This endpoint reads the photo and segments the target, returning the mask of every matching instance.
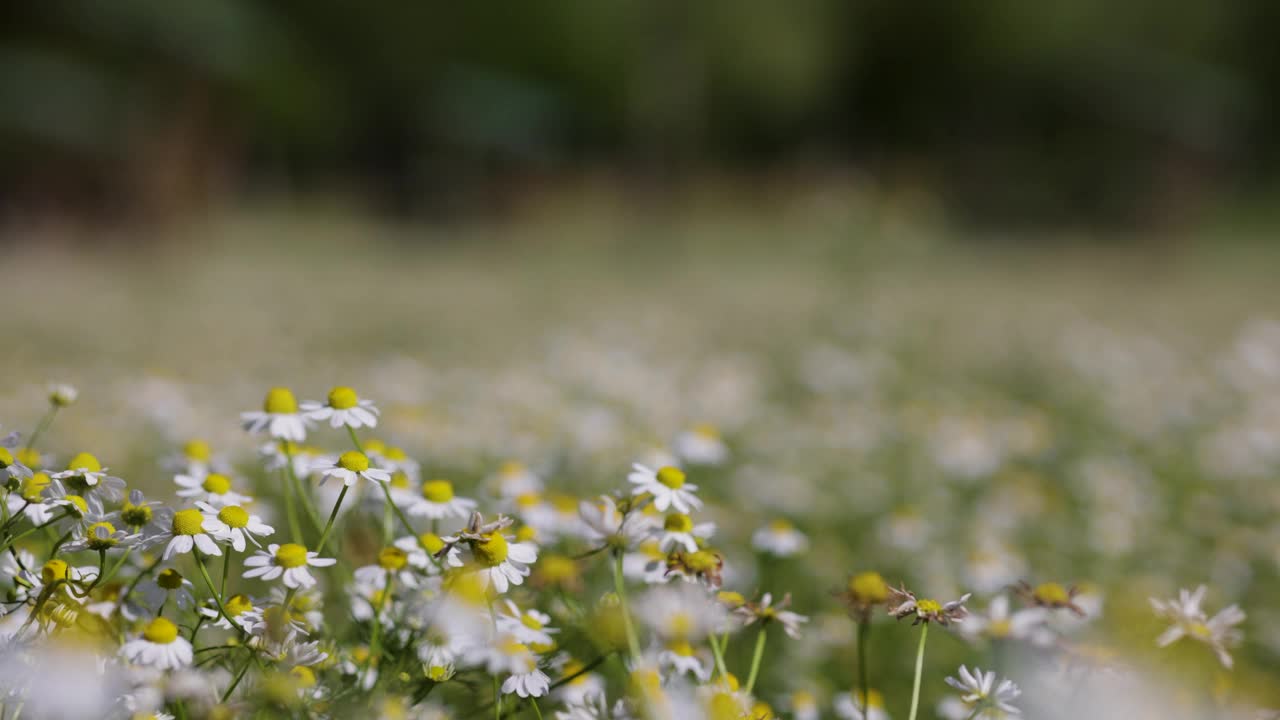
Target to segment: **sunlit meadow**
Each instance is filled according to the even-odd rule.
[[[727,216],[713,209],[640,216],[600,202],[593,213],[533,212],[517,221],[425,227],[370,224],[346,215],[239,215],[134,243],[104,236],[91,246],[47,242],[5,254],[5,376],[0,384],[1,506],[0,718],[652,718],[691,719],[1257,718],[1279,704],[1280,612],[1276,610],[1280,447],[1280,295],[1256,254],[1193,241],[1155,265],[1138,246],[1019,250],[1015,240],[953,244],[912,204],[870,207],[818,193]]]

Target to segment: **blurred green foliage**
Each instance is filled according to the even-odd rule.
[[[662,178],[720,167],[751,171],[791,165],[853,165],[934,189],[971,217],[1148,219],[1176,216],[1211,192],[1270,181],[1280,154],[1280,52],[1270,35],[1280,19],[1280,5],[1242,0],[1209,4],[1075,2],[1048,6],[1003,0],[979,3],[798,0],[790,3],[550,0],[537,3],[379,3],[217,0],[11,3],[0,14],[0,186],[10,211],[36,205],[156,208],[198,197],[270,187],[292,191],[336,185],[364,189],[393,209],[414,210],[508,180],[605,167],[629,176]]]

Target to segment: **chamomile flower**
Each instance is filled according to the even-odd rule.
[[[781,601],[775,605],[771,593],[765,593],[758,603],[747,602],[734,609],[734,614],[743,620],[743,627],[748,626],[758,621],[764,626],[775,621],[782,626],[787,635],[793,639],[799,639],[799,629],[801,624],[808,622],[809,618],[785,609],[790,605],[791,599],[790,594],[785,595]]]
[[[149,622],[140,634],[128,641],[121,647],[120,654],[130,663],[168,670],[186,667],[192,664],[194,656],[192,645],[188,640],[180,635],[178,627],[174,623],[163,617],[157,617]]]
[[[207,555],[219,556],[223,555],[214,539],[204,527],[205,517],[198,508],[186,508],[173,513],[169,538],[162,557],[167,562],[173,555],[190,553],[195,548]]]
[[[174,477],[174,482],[180,489],[176,492],[177,496],[193,501],[202,501],[217,508],[226,505],[242,505],[252,501],[251,497],[233,491],[233,482],[229,476],[219,473],[210,473],[201,477],[197,476],[179,474]]]
[[[698,681],[704,682],[710,679],[712,663],[710,655],[704,650],[697,649],[686,640],[680,639],[667,640],[663,647],[657,653],[656,664],[661,670],[671,669],[677,675],[690,674]]]
[[[434,533],[428,532],[417,537],[407,536],[397,538],[392,545],[405,553],[409,566],[430,575],[439,574],[443,568],[461,568],[464,564],[461,558],[461,549],[455,545],[445,550],[445,541]],[[443,551],[439,558],[434,557]]]
[[[858,690],[839,694],[833,698],[833,708],[837,716],[843,720],[891,720],[886,710],[882,693],[874,689],[869,689],[866,694],[866,703],[862,702],[862,692]]]
[[[490,675],[508,675],[501,687],[502,694],[515,694],[521,697],[541,697],[549,692],[550,678],[538,668],[538,657],[527,646],[509,634],[499,634],[492,643],[474,645],[463,654],[466,664],[483,667]]]
[[[582,662],[561,654],[561,660],[555,664],[559,671],[560,678],[558,682],[562,683],[554,692],[555,699],[568,705],[580,705],[589,702],[591,698],[598,696],[603,698],[605,691],[604,679],[598,674],[587,670],[587,666]]]
[[[203,516],[202,528],[218,540],[229,543],[238,552],[243,552],[246,548],[246,539],[256,546],[261,547],[256,537],[264,537],[274,534],[274,528],[265,524],[259,516],[251,514],[238,505],[226,505],[220,508],[198,500],[196,506]]]
[[[551,646],[555,643],[552,636],[560,631],[550,626],[551,616],[534,609],[522,611],[514,602],[508,599],[503,602],[495,619],[499,632],[512,636],[519,642],[532,647]]]
[[[4,484],[11,478],[21,481],[31,476],[34,471],[15,456],[14,450],[17,446],[18,438],[16,433],[6,437],[0,447],[0,484]]]
[[[21,481],[17,489],[8,493],[6,497],[6,502],[11,515],[21,512],[34,525],[43,525],[51,519],[54,508],[44,502],[44,491],[50,486],[53,481],[50,475],[44,472],[35,472]]]
[[[367,456],[361,452],[352,450],[343,453],[335,460],[331,466],[322,469],[323,478],[322,483],[330,477],[338,478],[347,487],[353,486],[360,478],[376,482],[385,483],[391,481],[391,474],[385,470],[372,467]]]
[[[957,673],[958,677],[946,677],[945,682],[962,693],[960,700],[971,710],[968,717],[992,720],[1010,715],[1020,715],[1020,710],[1010,703],[1021,695],[1021,689],[1006,677],[997,684],[996,672],[985,672],[975,667],[972,673],[963,664]]]
[[[262,610],[254,605],[253,601],[249,596],[242,594],[236,594],[226,599],[223,603],[223,608],[227,614],[236,625],[238,629],[250,634],[255,634],[260,624],[264,622]],[[207,623],[219,628],[227,630],[233,629],[231,624],[215,606],[205,605],[199,607],[199,613],[205,618]]]
[[[708,424],[700,424],[676,436],[671,447],[677,455],[686,462],[695,465],[721,465],[728,459],[728,449],[716,428]]]
[[[1014,589],[1021,598],[1025,601],[1037,607],[1048,609],[1067,609],[1079,617],[1085,617],[1087,612],[1073,601],[1079,592],[1075,585],[1064,586],[1055,582],[1047,582],[1033,587],[1025,581],[1019,581]]]
[[[62,549],[66,552],[74,552],[83,550],[98,551],[104,551],[118,548],[128,548],[137,544],[141,538],[140,534],[127,532],[117,529],[109,520],[100,519],[85,527],[82,535],[64,544]]]
[[[58,407],[67,407],[75,403],[78,397],[78,391],[74,386],[63,383],[50,383],[47,388],[48,394],[48,399],[51,405]]]
[[[686,474],[677,467],[667,466],[654,470],[643,465],[636,463],[627,478],[634,486],[632,492],[634,496],[647,493],[653,497],[653,505],[659,512],[665,512],[672,508],[679,512],[687,514],[702,507],[702,501],[694,494],[699,486],[686,482]]]
[[[666,640],[682,640],[697,642],[714,632],[720,632],[725,629],[728,618],[725,608],[705,591],[693,584],[678,584],[649,590],[637,600],[633,608],[638,618],[658,636]]]
[[[784,519],[777,519],[758,529],[752,534],[752,543],[754,548],[760,551],[780,557],[788,557],[805,552],[808,548],[808,538],[788,521]]]
[[[1177,599],[1165,601],[1152,598],[1150,603],[1158,616],[1173,624],[1156,639],[1157,646],[1163,648],[1185,637],[1190,637],[1209,646],[1215,653],[1223,667],[1230,669],[1233,665],[1233,660],[1227,648],[1239,642],[1242,634],[1234,627],[1246,620],[1246,613],[1236,605],[1230,605],[1211,617],[1200,607],[1207,590],[1202,584],[1193,591],[1182,589]]]
[[[944,626],[961,621],[967,616],[968,612],[964,605],[971,595],[966,593],[959,599],[944,604],[932,599],[917,599],[915,595],[904,588],[898,589],[889,587],[888,613],[899,620],[908,616],[914,616],[913,625],[934,622]]]
[[[669,552],[674,549],[681,548],[690,553],[697,552],[700,546],[699,541],[709,539],[715,532],[716,525],[710,522],[694,524],[688,514],[678,513],[668,513],[663,521],[662,529],[657,533],[659,538],[659,549],[664,552]]]
[[[242,575],[248,579],[260,577],[268,582],[280,578],[287,588],[308,588],[314,586],[317,581],[309,572],[308,567],[330,567],[338,561],[332,558],[320,558],[317,552],[309,551],[304,546],[293,543],[287,543],[282,545],[274,544],[269,545],[266,551],[259,550],[252,556],[245,559],[244,564],[248,569]]]
[[[583,537],[596,546],[605,546],[625,550],[634,547],[651,534],[655,528],[655,521],[640,512],[635,511],[624,513],[620,510],[614,498],[608,495],[603,495],[592,501],[583,500],[579,504],[579,516],[582,522],[581,530]]]
[[[534,472],[522,463],[514,461],[507,461],[502,464],[496,472],[488,478],[487,483],[495,489],[497,494],[508,499],[531,493],[536,494],[543,492],[543,480]]]
[[[55,479],[44,491],[44,504],[51,509],[56,509],[60,508],[65,517],[59,524],[69,524],[73,526],[84,526],[103,516],[103,509],[101,501],[92,496],[86,497],[68,491],[61,481]]]
[[[183,577],[176,569],[168,568],[156,574],[154,578],[149,578],[138,584],[138,592],[142,595],[143,605],[155,611],[171,601],[175,603],[179,609],[185,610],[195,606],[195,601],[192,591],[194,587],[190,580]]]
[[[497,521],[485,524],[479,513],[474,513],[468,527],[456,535],[444,538],[447,548],[463,543],[470,549],[475,570],[483,587],[492,586],[498,594],[505,593],[511,585],[521,585],[531,571],[528,566],[537,560],[537,546],[529,542],[511,542],[502,531],[511,524],[511,520],[500,516]]]
[[[1011,611],[1009,598],[1003,594],[992,599],[985,614],[973,612],[961,626],[961,634],[969,638],[984,637],[995,640],[1003,640],[1007,639],[1028,641],[1037,645],[1047,645],[1053,642],[1054,634],[1046,625],[1048,610],[1038,607],[1026,608],[1016,611]]]
[[[269,390],[265,398],[262,411],[252,411],[240,413],[244,429],[253,434],[265,433],[274,438],[299,443],[305,440],[309,421],[306,416],[300,413],[297,401],[291,390],[279,386]]]
[[[455,495],[454,485],[449,481],[442,479],[432,479],[423,483],[420,492],[420,497],[415,497],[405,509],[408,515],[414,517],[424,517],[434,520],[450,518],[467,519],[478,505],[475,500]]]
[[[353,388],[338,385],[330,390],[325,402],[311,401],[302,403],[301,408],[306,417],[310,420],[320,422],[327,421],[332,428],[347,427],[353,429],[359,429],[363,427],[376,427],[379,412],[372,401],[360,398]]]
[[[68,463],[65,470],[52,474],[53,478],[60,481],[70,490],[82,496],[88,497],[92,494],[100,495],[103,499],[114,501],[122,498],[125,485],[124,480],[109,475],[96,457],[89,453],[81,452],[74,456]]]

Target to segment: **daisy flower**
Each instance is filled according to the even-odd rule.
[[[708,424],[700,424],[676,436],[672,444],[672,449],[680,458],[689,463],[697,465],[721,465],[728,459],[728,449],[716,428]]]
[[[886,710],[882,693],[874,689],[868,689],[865,703],[861,702],[858,696],[862,693],[858,691],[838,694],[834,699],[833,706],[836,715],[843,720],[891,720]]]
[[[635,547],[651,535],[655,527],[655,521],[642,513],[638,512],[621,513],[614,498],[608,495],[602,495],[594,501],[583,500],[579,503],[578,510],[582,524],[581,531],[584,538],[595,545],[604,546],[625,550]]]
[[[559,665],[560,685],[555,692],[556,699],[568,705],[579,705],[587,703],[594,696],[603,696],[605,692],[605,685],[604,680],[598,673],[586,671],[586,665],[580,661],[561,655],[562,661]],[[572,678],[565,682],[564,678]]]
[[[1230,669],[1234,662],[1227,648],[1239,642],[1242,633],[1234,627],[1246,620],[1246,613],[1236,605],[1229,605],[1211,618],[1200,607],[1208,588],[1202,585],[1192,592],[1182,588],[1177,599],[1165,601],[1152,598],[1150,603],[1158,616],[1173,624],[1156,639],[1157,646],[1163,648],[1185,637],[1190,637],[1207,645],[1214,651],[1223,667]]]
[[[44,491],[45,505],[50,508],[61,508],[65,514],[64,521],[69,521],[72,526],[84,526],[103,516],[103,509],[101,501],[92,496],[86,497],[76,494],[67,492],[67,488],[60,481],[55,479]]]
[[[150,621],[141,634],[128,641],[121,647],[120,654],[130,663],[149,666],[164,670],[170,670],[190,666],[193,661],[193,649],[190,642],[179,634],[178,626],[161,616]]]
[[[137,544],[141,538],[140,534],[127,532],[117,529],[109,520],[100,519],[85,527],[82,535],[62,545],[62,552],[74,552],[83,550],[98,551],[104,551],[120,547],[128,548]]]
[[[665,517],[662,529],[657,533],[659,537],[659,549],[664,552],[669,552],[673,549],[679,547],[690,553],[697,552],[699,548],[699,540],[704,540],[709,538],[714,534],[716,527],[714,523],[708,522],[695,525],[692,520],[687,514],[679,513],[670,513]]]
[[[504,498],[512,498],[531,493],[541,493],[543,489],[543,481],[539,476],[522,463],[514,461],[507,461],[502,464],[496,473],[489,477],[487,482],[496,489],[497,494]]]
[[[108,475],[96,457],[89,453],[82,452],[74,456],[68,463],[65,470],[51,475],[54,479],[62,481],[68,488],[87,498],[90,494],[98,494],[108,500],[119,500],[123,495],[125,481],[120,478]]]
[[[305,438],[309,421],[299,410],[297,401],[291,390],[281,387],[269,389],[266,395],[262,411],[252,411],[240,413],[244,429],[253,434],[265,433],[277,439],[301,443]]]
[[[317,582],[308,570],[308,566],[315,567],[326,567],[334,565],[337,561],[332,558],[320,558],[317,552],[307,550],[304,546],[293,543],[287,543],[282,545],[270,544],[266,551],[259,550],[252,556],[245,559],[244,563],[249,569],[243,573],[243,577],[249,579],[257,577],[270,581],[280,578],[285,586],[293,589],[313,587]]]
[[[935,622],[944,626],[961,621],[969,614],[964,604],[972,595],[966,594],[959,599],[944,604],[932,599],[917,599],[915,595],[904,588],[896,589],[889,587],[889,606],[888,613],[898,619],[914,615],[915,619],[912,624]]]
[[[168,561],[173,555],[190,553],[195,548],[207,555],[221,556],[222,552],[213,538],[204,527],[205,517],[198,508],[188,508],[174,512],[171,523],[168,542],[163,553],[163,560]]]
[[[228,505],[218,508],[207,503],[197,501],[196,506],[203,516],[202,528],[218,540],[230,543],[237,552],[243,552],[246,547],[246,539],[261,548],[256,536],[268,536],[274,534],[274,528],[264,523],[259,516],[250,514],[239,505]]]
[[[133,489],[118,510],[110,515],[121,524],[141,534],[140,547],[149,547],[154,544],[165,540],[171,526],[173,511],[158,501],[147,501],[141,490]]]
[[[775,621],[782,626],[787,635],[793,639],[799,639],[799,625],[809,621],[807,617],[785,609],[790,605],[791,599],[790,594],[785,595],[779,604],[774,605],[771,593],[765,593],[758,603],[745,603],[735,609],[734,613],[743,620],[743,626],[749,626],[759,620],[763,626]]]
[[[657,635],[665,640],[699,641],[711,633],[724,631],[729,616],[724,607],[698,586],[689,584],[679,584],[649,590],[634,603],[633,610],[639,619]]]
[[[226,613],[236,625],[238,629],[252,635],[256,633],[260,624],[264,623],[262,610],[256,607],[249,596],[241,594],[237,594],[226,599],[223,604]],[[225,630],[232,630],[232,626],[217,608],[209,605],[202,605],[199,609],[200,615],[206,618],[206,623]]]
[[[53,507],[44,502],[44,492],[53,482],[51,476],[44,472],[35,472],[22,480],[17,490],[8,494],[6,500],[10,514],[23,513],[33,525],[43,525],[51,519]]]
[[[451,518],[467,519],[477,506],[477,501],[455,495],[454,487],[450,481],[441,479],[433,479],[423,483],[421,489],[421,497],[415,497],[406,508],[406,513],[411,516],[428,518],[433,520]]]
[[[984,672],[975,667],[972,673],[962,664],[957,674],[960,678],[946,677],[945,682],[962,693],[960,699],[971,711],[969,717],[992,720],[1010,715],[1020,715],[1020,710],[1010,703],[1021,695],[1021,689],[1008,678],[996,683],[997,677],[995,672]]]
[[[656,470],[651,469],[636,462],[627,480],[635,486],[632,491],[632,495],[651,494],[654,506],[660,513],[674,507],[676,511],[687,514],[702,507],[702,501],[694,495],[699,486],[686,482],[685,472],[673,466],[665,466]]]
[[[661,669],[671,668],[677,675],[692,674],[699,682],[704,682],[710,679],[712,662],[707,652],[695,649],[688,641],[679,639],[667,640],[665,645],[657,654],[657,666]]]
[[[1026,608],[1011,613],[1009,598],[1003,594],[992,599],[985,614],[972,614],[961,626],[961,634],[970,638],[986,637],[998,640],[1008,639],[1029,641],[1037,645],[1046,645],[1053,642],[1053,634],[1045,624],[1048,617],[1046,609],[1038,607]]]
[[[252,498],[234,491],[231,478],[221,473],[211,473],[201,476],[179,474],[175,476],[173,481],[179,488],[175,495],[193,502],[199,500],[218,507],[225,505],[240,505],[250,502]]]
[[[806,551],[808,547],[808,538],[785,519],[777,519],[758,529],[752,534],[752,545],[757,550],[780,557],[789,557]]]
[[[352,450],[342,453],[331,466],[323,469],[322,483],[330,477],[335,477],[341,480],[345,486],[353,486],[359,478],[384,483],[391,481],[391,474],[384,470],[371,467],[368,457],[361,452]]]
[[[154,579],[149,578],[139,584],[138,589],[142,596],[145,606],[154,610],[159,608],[172,599],[179,608],[185,610],[195,606],[194,597],[192,593],[193,585],[190,580],[185,579],[178,571],[172,568],[167,568],[156,575]]]
[[[307,419],[319,422],[328,421],[332,428],[347,427],[353,429],[359,429],[363,427],[376,427],[379,412],[371,400],[360,399],[353,388],[342,386],[331,388],[325,402],[312,401],[304,402],[301,408]]]
[[[446,542],[436,534],[428,532],[417,537],[411,536],[404,536],[396,539],[392,545],[405,553],[410,566],[430,575],[439,573],[442,568],[457,568],[463,566],[460,547],[450,546],[438,559],[433,557],[445,550]]]
[[[1014,589],[1023,600],[1037,607],[1049,609],[1067,609],[1078,617],[1085,617],[1087,612],[1073,601],[1080,591],[1074,585],[1064,586],[1055,582],[1046,582],[1034,587],[1025,581],[1019,581]]]
[[[549,693],[550,683],[549,677],[538,668],[538,656],[511,635],[501,634],[491,643],[476,645],[465,651],[464,656],[466,664],[483,667],[490,675],[508,675],[501,687],[502,694],[515,694],[521,697],[540,697]]]
[[[504,601],[495,619],[499,632],[512,636],[519,642],[533,647],[552,646],[554,641],[551,635],[558,633],[558,629],[550,627],[551,617],[535,609],[521,611],[515,603],[509,599]]]
[[[33,471],[16,457],[13,450],[17,446],[18,436],[16,433],[7,436],[0,444],[0,484],[5,483],[10,477],[21,481],[32,476]]]
[[[464,542],[469,547],[482,588],[492,586],[498,594],[505,593],[510,585],[521,585],[530,572],[529,565],[537,560],[537,546],[529,542],[511,542],[502,531],[512,523],[511,519],[499,516],[498,520],[485,524],[479,513],[474,513],[468,527],[456,535],[444,538],[447,548]]]
[[[53,383],[48,386],[48,398],[50,403],[57,407],[67,407],[73,404],[78,397],[78,391],[74,386],[63,383]]]

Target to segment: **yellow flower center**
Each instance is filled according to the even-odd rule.
[[[16,460],[30,468],[38,467],[41,463],[41,457],[39,451],[29,447],[18,448],[16,455]]]
[[[694,433],[705,439],[712,440],[717,440],[721,437],[717,428],[712,425],[703,423],[696,426],[693,430]]]
[[[84,498],[79,495],[69,494],[63,497],[72,504],[77,512],[77,516],[82,516],[88,512],[88,505]]]
[[[988,632],[991,636],[1000,638],[1007,637],[1012,633],[1012,624],[1010,620],[1006,619],[999,619],[990,621]]]
[[[677,611],[668,618],[667,625],[668,634],[673,637],[679,638],[683,638],[689,635],[693,628],[693,619],[689,613],[682,611]]]
[[[126,500],[123,505],[121,511],[121,517],[128,526],[135,527],[141,527],[147,525],[153,519],[153,511],[151,507],[147,505],[134,505]]]
[[[331,389],[328,395],[328,405],[332,408],[342,410],[349,409],[358,405],[359,399],[357,394],[352,388],[344,386],[339,386]]]
[[[408,561],[408,556],[404,551],[396,547],[385,547],[379,552],[378,559],[378,564],[382,569],[396,571],[405,567]]]
[[[307,549],[303,545],[292,543],[287,543],[280,546],[277,550],[275,556],[276,564],[285,568],[294,568],[303,566],[307,564]]]
[[[65,561],[57,559],[49,560],[42,568],[40,577],[42,582],[47,585],[55,581],[67,579],[69,567]]]
[[[37,503],[41,501],[43,492],[51,483],[50,475],[42,473],[35,473],[31,476],[23,481],[21,492],[23,499],[33,503]]]
[[[252,609],[252,603],[246,595],[238,594],[233,596],[224,603],[224,608],[229,616],[236,617],[243,613]]]
[[[527,542],[534,541],[537,537],[537,532],[535,528],[527,525],[524,525],[516,529],[515,536],[517,542]]]
[[[544,626],[543,623],[531,614],[526,613],[521,615],[521,623],[527,628],[535,630],[542,630]]]
[[[454,492],[452,484],[447,480],[431,480],[423,484],[422,491],[423,497],[429,501],[435,503],[448,503],[454,496]]]
[[[887,584],[879,573],[871,571],[857,574],[849,581],[849,590],[857,601],[868,604],[878,604],[887,601],[889,593]]]
[[[181,587],[183,583],[183,576],[176,570],[170,568],[161,572],[157,577],[156,581],[158,586],[166,590],[175,590]]]
[[[370,465],[367,456],[360,452],[354,450],[345,452],[338,458],[338,465],[342,468],[352,472],[359,473],[366,471]]]
[[[719,563],[718,558],[714,553],[704,550],[700,550],[691,554],[686,557],[685,563],[688,568],[696,573],[706,574],[715,570]]]
[[[203,517],[200,511],[192,508],[175,511],[172,521],[172,530],[175,535],[197,535],[203,533],[202,525],[203,521]]]
[[[215,473],[208,474],[202,483],[202,488],[207,492],[218,495],[225,494],[230,491],[232,485],[230,479],[224,475]]]
[[[539,574],[541,579],[549,583],[559,584],[574,581],[579,576],[577,565],[571,558],[561,555],[550,555],[539,559]]]
[[[671,466],[665,466],[658,470],[656,474],[657,481],[663,485],[671,489],[679,489],[685,484],[686,476],[682,470]]]
[[[666,516],[664,523],[664,529],[669,532],[678,533],[689,533],[693,527],[692,519],[687,515],[679,513],[673,513]]]
[[[541,496],[536,493],[525,493],[516,497],[515,501],[518,507],[525,510],[538,506],[542,501]]]
[[[194,439],[185,443],[183,447],[183,455],[190,460],[200,462],[208,462],[211,458],[212,453],[210,444],[204,440]]]
[[[89,525],[86,531],[87,544],[90,549],[98,550],[116,546],[118,542],[113,536],[117,529],[109,522],[103,521]],[[106,531],[104,537],[99,538],[97,530],[100,528]]]
[[[740,607],[746,603],[744,596],[737,592],[731,591],[722,591],[717,594],[717,599],[728,608],[732,609]]]
[[[281,387],[277,387],[269,390],[266,395],[264,402],[264,411],[268,413],[277,414],[295,414],[298,410],[298,405],[295,397],[291,390]]]
[[[1212,635],[1212,631],[1205,623],[1190,623],[1187,627],[1189,634],[1198,639],[1203,640],[1208,640]]]
[[[15,462],[14,456],[12,454],[7,448],[0,447],[0,469],[7,468]]]
[[[401,448],[393,446],[387,446],[383,452],[384,456],[388,459],[395,462],[401,462],[408,459],[407,453]]]
[[[776,519],[770,522],[769,527],[775,532],[782,533],[789,532],[795,528],[787,519]]]
[[[929,599],[920,599],[917,603],[917,614],[923,616],[942,612],[943,606],[935,600]]]
[[[389,482],[391,487],[403,490],[409,488],[411,484],[411,481],[408,475],[402,471],[396,471],[392,476]]]
[[[484,541],[474,541],[472,545],[473,553],[477,561],[484,567],[494,567],[500,565],[507,559],[509,550],[506,538],[499,531],[484,536]]]
[[[299,665],[294,667],[289,671],[291,676],[297,680],[299,686],[303,688],[310,688],[315,686],[317,682],[314,672],[308,667]]]
[[[869,689],[867,692],[864,705],[870,708],[884,708],[884,700],[883,695],[880,691],[873,689]]]
[[[744,713],[739,699],[729,692],[716,692],[711,697],[708,703],[708,709],[707,716],[709,720],[742,720]]]
[[[509,477],[520,475],[524,473],[526,469],[522,463],[515,461],[505,461],[500,467],[499,473],[504,476]]]
[[[523,654],[528,652],[528,648],[524,645],[515,640],[513,636],[503,636],[498,643],[498,648],[505,654],[513,656]]]
[[[76,455],[69,461],[66,469],[70,471],[93,472],[101,472],[102,466],[96,457],[91,454],[85,452],[81,452]]]
[[[683,657],[692,657],[695,652],[691,644],[685,640],[674,640],[667,643],[667,649],[677,655]]]
[[[232,528],[245,528],[249,521],[249,515],[244,509],[238,506],[226,506],[219,510],[217,517],[220,521]]]
[[[1070,594],[1068,590],[1059,583],[1050,582],[1041,584],[1034,589],[1033,593],[1036,600],[1043,604],[1050,605],[1064,605],[1070,603]]]
[[[143,633],[144,638],[150,642],[158,644],[169,644],[175,641],[178,635],[178,628],[174,623],[163,617],[157,617],[150,622],[146,627]]]
[[[443,549],[445,545],[444,541],[436,534],[431,532],[425,532],[419,536],[419,540],[422,547],[429,553],[433,555],[437,553]]]

